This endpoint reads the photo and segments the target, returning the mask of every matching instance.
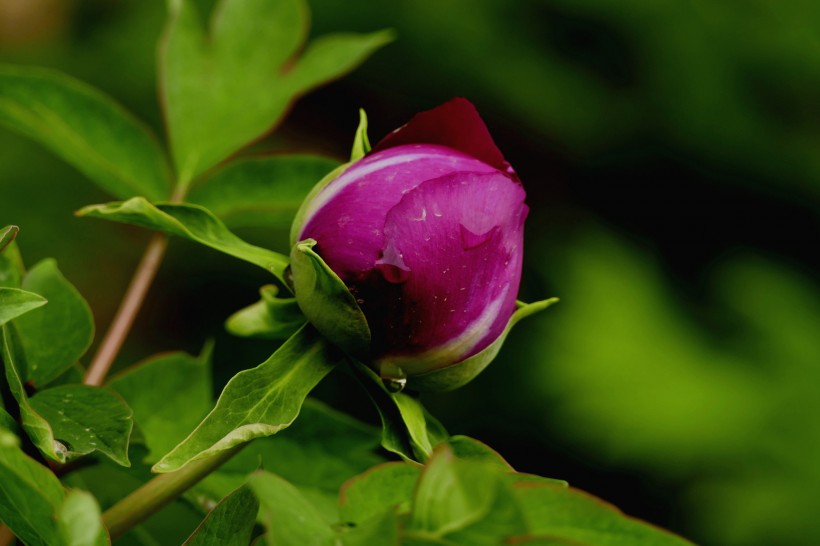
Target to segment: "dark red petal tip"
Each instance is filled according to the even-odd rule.
[[[473,104],[465,98],[457,97],[433,109],[417,114],[405,125],[387,135],[373,148],[374,152],[401,145],[412,144],[435,144],[450,147],[472,156],[517,179],[514,172],[494,142],[484,122]]]

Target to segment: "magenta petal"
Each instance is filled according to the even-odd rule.
[[[455,98],[435,108],[417,114],[405,125],[389,134],[374,147],[373,152],[401,145],[422,143],[442,145],[455,149],[474,157],[518,179],[512,168],[506,161],[493,140],[484,122],[471,102],[463,98]]]
[[[374,273],[371,286],[383,299],[365,302],[363,308],[373,329],[376,357],[420,354],[456,344],[461,352],[454,361],[471,356],[487,346],[501,334],[514,310],[522,266],[523,244],[523,225],[528,209],[524,203],[525,191],[502,173],[476,173],[462,172],[427,181],[408,192],[390,212],[384,225],[385,245],[384,261],[405,271],[400,278],[383,278],[394,286],[392,292],[379,285],[378,273]]]
[[[387,213],[401,200],[402,196],[426,180],[461,171],[494,172],[493,168],[474,158],[447,148],[431,145],[408,145],[394,148],[370,155],[349,168],[317,195],[307,210],[299,239],[312,238],[317,241],[316,250],[344,282],[353,282],[364,273],[372,270],[384,247],[384,237],[382,231]],[[390,261],[388,253],[383,257]]]

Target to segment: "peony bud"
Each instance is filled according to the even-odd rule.
[[[380,142],[369,155],[351,165],[322,188],[303,208],[294,230],[298,240],[314,239],[312,249],[346,286],[363,313],[370,331],[368,358],[372,367],[384,377],[399,370],[411,380],[461,363],[486,350],[504,335],[514,313],[522,266],[523,224],[529,209],[524,203],[525,191],[495,145],[473,105],[464,99],[456,99],[418,116]],[[463,384],[478,371],[458,375],[454,383]],[[457,385],[435,383],[434,388],[446,388]],[[302,305],[298,281],[295,295]]]

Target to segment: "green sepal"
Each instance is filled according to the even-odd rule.
[[[266,285],[260,288],[261,300],[236,312],[228,318],[225,324],[226,330],[235,336],[279,340],[289,339],[305,322],[305,317],[302,313],[295,298],[278,298],[279,288],[274,285]]]
[[[368,126],[368,121],[366,113],[364,109],[360,109],[359,112],[360,120],[354,137],[354,141],[350,158],[351,162],[361,160],[371,149],[371,145],[367,134]]]
[[[298,241],[303,223],[311,202],[322,190],[351,166],[356,162],[351,161],[338,166],[317,182],[307,195],[301,204],[295,215],[291,225],[290,236],[290,245],[295,245]]]
[[[558,298],[552,298],[530,304],[517,302],[518,308],[513,314],[503,332],[495,341],[480,352],[466,359],[446,367],[422,374],[407,377],[407,388],[421,392],[436,392],[452,390],[467,384],[489,365],[497,355],[512,327],[524,318],[545,309],[558,302]]]
[[[371,335],[366,319],[355,299],[346,286],[313,249],[317,241],[308,239],[295,245],[291,253],[291,269],[294,292],[299,306],[307,319],[326,338],[349,354],[361,358],[369,354]]]

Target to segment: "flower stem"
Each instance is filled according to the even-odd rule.
[[[172,501],[238,453],[248,443],[244,443],[207,458],[192,462],[174,472],[158,475],[104,512],[102,517],[104,523],[108,529],[112,540],[116,539],[134,526],[140,523]]]
[[[167,236],[158,232],[152,237],[138,266],[120,306],[93,359],[85,374],[84,383],[90,385],[98,386],[102,384],[122,345],[145,298],[147,292],[155,276],[162,261],[167,245]]]

